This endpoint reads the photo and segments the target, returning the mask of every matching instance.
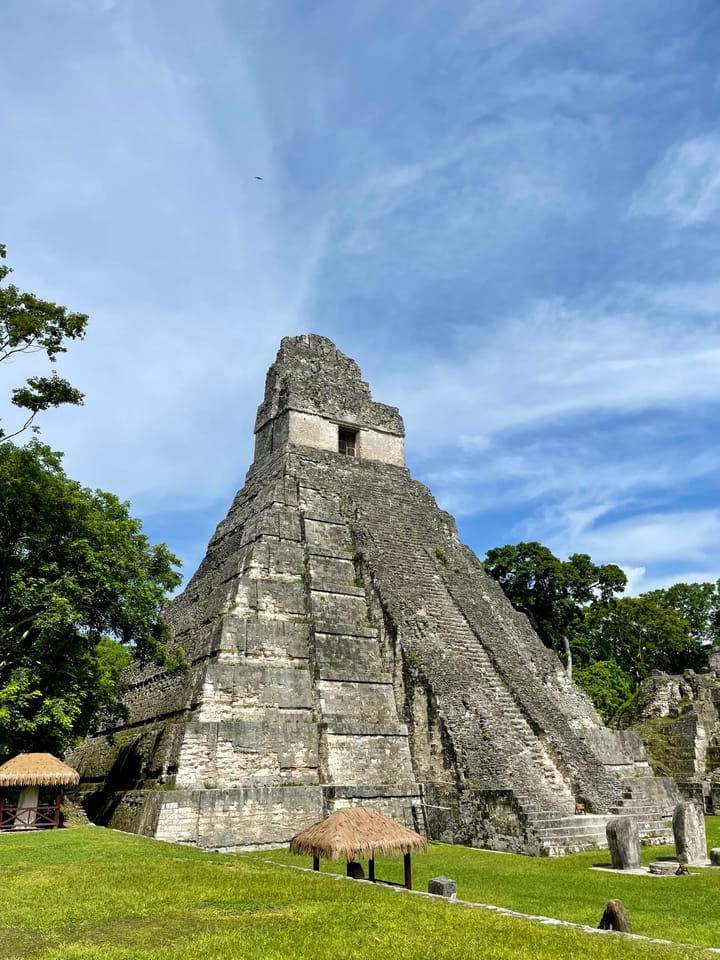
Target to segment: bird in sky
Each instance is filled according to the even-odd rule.
[[[255,176],[255,179],[258,180],[263,180],[263,177],[259,176]]]

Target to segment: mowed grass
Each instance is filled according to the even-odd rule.
[[[458,899],[499,906],[526,914],[549,917],[597,927],[608,899],[620,898],[628,911],[635,933],[680,942],[720,948],[720,868],[691,868],[689,877],[663,877],[627,875],[591,867],[611,867],[609,851],[601,850],[558,858],[536,858],[512,856],[456,846],[432,844],[427,855],[413,857],[413,886],[425,891],[430,877],[444,875],[457,880]],[[403,876],[402,858],[376,861],[376,877],[400,883]],[[283,849],[254,855],[286,864],[310,866],[309,857],[304,861]],[[641,848],[642,864],[674,857],[674,846]],[[707,817],[706,822],[708,848],[720,847],[720,817]],[[330,873],[344,873],[345,864],[322,859],[321,870]]]
[[[459,960],[482,957],[551,960],[582,958],[662,958],[701,955],[704,951],[633,941],[618,935],[595,935],[410,895],[392,888],[352,882],[265,864],[261,858],[273,855],[211,854],[92,827],[0,836],[0,867],[3,879],[0,918],[0,958],[42,958],[46,960],[229,960],[385,957],[395,960]],[[500,903],[502,891],[522,899],[522,887],[527,887],[526,899],[540,898],[542,909],[528,911],[556,915],[575,899],[592,904],[587,920],[596,926],[607,898],[621,896],[637,926],[641,908],[633,914],[632,878],[611,878],[623,882],[623,889],[594,887],[600,875],[585,869],[594,856],[545,861],[489,854],[457,847],[433,846],[428,857],[413,860],[417,887],[424,887],[429,876],[441,873],[458,878],[460,897]],[[633,878],[637,887],[650,886],[656,893],[655,921],[660,925],[665,910],[679,917],[700,914],[696,902],[701,897],[711,915],[716,914],[720,891],[716,877],[707,874],[664,881]],[[678,940],[720,945],[719,929],[687,921]],[[378,864],[383,871],[400,873],[400,862]],[[527,905],[505,904],[524,910]]]

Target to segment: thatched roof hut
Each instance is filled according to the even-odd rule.
[[[0,766],[0,787],[47,786],[61,786],[78,784],[80,779],[79,773],[75,770],[49,753],[21,753]]]
[[[349,864],[358,859],[367,859],[369,863],[369,879],[374,880],[374,860],[376,856],[390,856],[403,854],[405,861],[405,886],[411,888],[410,857],[412,852],[423,853],[427,851],[427,841],[420,835],[369,807],[357,806],[336,809],[320,821],[293,837],[290,843],[290,851],[295,854],[312,856],[314,869],[319,869],[319,857],[335,860],[343,859]]]

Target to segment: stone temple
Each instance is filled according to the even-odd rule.
[[[205,558],[185,590],[170,606],[166,619],[189,664],[184,674],[171,675],[151,666],[131,668],[123,723],[109,721],[72,756],[83,778],[84,803],[95,822],[205,849],[232,850],[279,845],[335,807],[367,803],[435,839],[532,854],[551,854],[606,844],[605,824],[611,814],[636,815],[641,837],[664,842],[677,794],[673,781],[653,777],[638,736],[605,728],[588,700],[459,538],[453,518],[438,508],[428,488],[413,480],[405,466],[403,422],[397,409],[374,401],[356,363],[321,336],[307,335],[283,340],[257,414],[255,458],[243,487],[210,541]]]

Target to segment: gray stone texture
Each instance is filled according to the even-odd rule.
[[[623,870],[638,869],[640,865],[640,840],[637,822],[634,818],[626,816],[610,819],[606,827],[607,839],[613,868]]]
[[[680,801],[674,811],[672,821],[677,860],[683,863],[692,864],[700,864],[707,862],[707,844],[703,809],[699,804],[692,801]]]
[[[720,776],[720,674],[714,664],[719,653],[710,656],[710,671],[704,675],[688,671],[683,675],[668,675],[655,670],[642,684],[639,693],[639,715],[653,728],[662,718],[664,749],[658,760],[676,780],[684,797],[701,802],[708,813],[720,814],[720,793],[716,785]]]
[[[439,509],[428,489],[411,478],[398,451],[405,432],[397,409],[374,403],[356,365],[321,336],[286,338],[267,378],[266,395],[258,413],[256,455],[243,487],[212,538],[199,569],[166,613],[167,624],[190,665],[186,674],[172,677],[150,665],[128,670],[127,723],[106,722],[72,757],[82,775],[88,810],[99,822],[217,850],[279,844],[335,806],[366,802],[434,838],[526,853],[551,854],[604,844],[607,818],[618,813],[632,815],[643,837],[668,839],[665,823],[678,797],[671,781],[653,777],[638,737],[605,729],[587,697],[568,678],[555,654],[543,644],[458,536],[453,518]],[[365,431],[356,457],[328,448],[340,427]],[[589,816],[574,817],[575,799],[582,799]]]
[[[712,866],[720,866],[720,848],[712,848],[710,851],[710,862]]]
[[[650,874],[658,876],[674,876],[678,874],[679,865],[677,861],[656,861],[649,864],[648,869]]]
[[[457,894],[457,882],[453,879],[442,876],[431,878],[428,882],[428,893],[444,897],[450,899],[455,899]]]

